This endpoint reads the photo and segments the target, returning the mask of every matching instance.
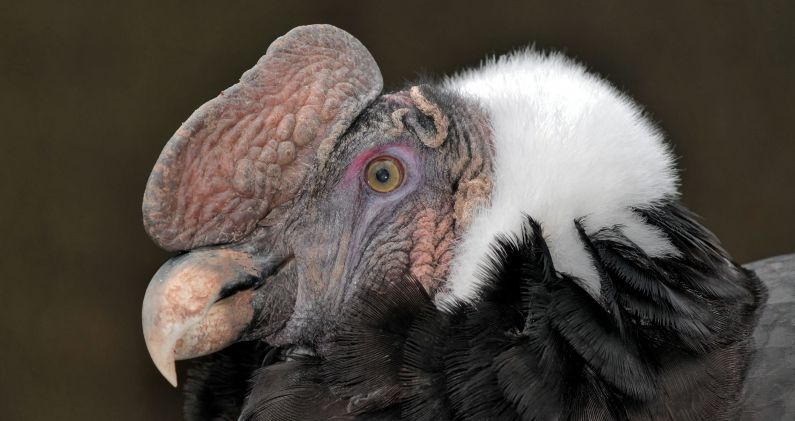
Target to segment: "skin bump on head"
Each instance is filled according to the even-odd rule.
[[[420,111],[433,120],[435,128],[435,133],[430,136],[420,138],[425,145],[431,148],[438,148],[447,139],[449,122],[447,115],[442,111],[440,107],[429,100],[424,96],[419,86],[412,86],[409,91],[411,99]]]

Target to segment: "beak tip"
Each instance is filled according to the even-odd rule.
[[[178,385],[178,377],[176,372],[175,361],[173,357],[165,356],[161,358],[153,358],[154,363],[161,374],[175,389]]]
[[[177,377],[176,372],[171,373],[173,374],[168,375],[164,374],[166,380],[170,383],[172,387],[177,388],[178,386],[178,381]]]
[[[145,323],[144,330],[145,341],[150,358],[160,373],[174,388],[178,386],[175,362],[176,356],[175,344],[167,339],[163,340],[162,338],[150,336],[147,330],[147,326]]]

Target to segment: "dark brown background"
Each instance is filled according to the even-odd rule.
[[[160,378],[147,355],[140,329],[140,304],[148,279],[168,256],[147,239],[140,222],[140,202],[147,175],[165,141],[193,109],[231,84],[262,55],[270,42],[296,25],[323,22],[339,25],[362,40],[380,64],[388,86],[400,85],[419,71],[437,75],[477,63],[482,57],[535,42],[538,47],[561,49],[582,60],[643,103],[670,136],[683,169],[684,201],[702,216],[740,262],[795,251],[795,199],[792,185],[795,180],[795,82],[795,8],[792,2],[661,2],[657,5],[527,2],[520,6],[487,1],[480,4],[372,1],[343,7],[330,1],[225,2],[126,1],[18,2],[0,5],[0,210],[0,418],[11,420],[46,419],[154,420],[179,418],[181,395]]]

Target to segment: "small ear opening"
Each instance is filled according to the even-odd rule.
[[[417,134],[425,145],[431,148],[436,148],[442,145],[447,137],[449,124],[448,118],[440,105],[431,96],[429,90],[422,86],[414,86],[410,88],[409,94],[414,104],[425,116],[429,117],[433,124],[433,128],[427,128],[418,121],[410,119],[406,122]]]

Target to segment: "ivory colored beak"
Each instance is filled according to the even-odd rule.
[[[148,285],[143,302],[142,313],[142,325],[146,344],[152,360],[161,373],[174,387],[178,386],[174,360],[198,357],[218,351],[238,340],[250,323],[254,315],[252,303],[253,289],[263,277],[263,268],[270,266],[268,257],[258,258],[246,252],[228,249],[206,249],[191,252],[171,259],[160,268]]]

